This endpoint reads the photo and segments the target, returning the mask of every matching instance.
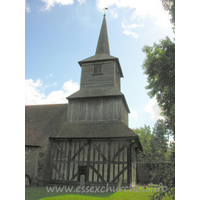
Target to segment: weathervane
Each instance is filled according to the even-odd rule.
[[[105,11],[108,10],[108,7],[104,7],[106,8],[103,8],[104,12],[104,17],[105,15]]]

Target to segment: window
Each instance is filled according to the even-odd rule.
[[[95,64],[94,67],[94,74],[102,74],[103,72],[102,64]]]

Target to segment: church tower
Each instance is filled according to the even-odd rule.
[[[52,134],[49,138],[52,145],[50,167],[50,179],[49,183],[80,184],[80,177],[84,178],[86,185],[105,184],[117,185],[121,181],[123,185],[136,184],[136,154],[142,150],[138,135],[133,132],[128,126],[128,117],[129,109],[124,96],[121,92],[120,81],[123,75],[118,58],[110,55],[110,51],[109,44],[106,21],[106,16],[104,15],[95,55],[78,62],[81,68],[81,75],[80,90],[68,97],[67,114],[66,122],[59,127],[59,131]]]
[[[87,185],[100,185],[107,186],[107,184],[117,186],[120,181],[123,186],[131,187],[137,183],[136,172],[136,160],[137,154],[143,151],[138,135],[133,132],[128,126],[128,117],[129,109],[125,97],[121,91],[120,80],[123,76],[121,67],[118,58],[110,55],[110,51],[109,44],[106,21],[106,16],[104,15],[95,55],[78,62],[81,68],[81,75],[80,90],[68,97],[68,104],[63,104],[31,106],[26,106],[26,177],[29,177],[30,183],[32,179],[39,185],[57,184],[72,185],[83,185],[83,181]]]
[[[122,122],[128,126],[128,113],[130,112],[125,98],[121,91],[120,80],[123,76],[122,70],[119,62],[118,58],[110,55],[110,51],[107,28],[106,19],[105,13],[103,20],[99,37],[95,55],[86,59],[79,61],[79,66],[80,64],[82,70],[81,75],[80,90],[67,98],[69,101],[68,108],[67,123],[82,122],[92,123],[93,122]]]

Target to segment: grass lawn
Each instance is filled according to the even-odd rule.
[[[36,187],[29,186],[31,187],[25,187],[25,200],[38,200],[42,198],[49,197],[53,197],[57,196],[64,195],[66,196],[66,192],[64,191],[62,192],[58,191],[60,192],[53,191],[55,192],[47,192],[46,187],[38,187],[34,186]],[[105,193],[95,193],[95,196],[98,197],[107,197],[113,194],[113,192],[107,192]],[[77,193],[73,191],[71,192],[67,192],[68,196],[77,195]],[[94,196],[94,193],[81,193],[81,195],[90,196]],[[65,198],[66,200],[66,197]],[[67,198],[68,200],[68,197]]]
[[[137,191],[131,190],[132,191],[128,190],[124,191],[122,188],[121,192],[115,192],[115,193],[108,191],[110,192],[99,192],[95,193],[93,192],[91,193],[87,192],[81,193],[81,189],[79,193],[75,191],[66,193],[65,191],[61,192],[55,192],[57,191],[47,193],[46,187],[26,187],[25,190],[25,194],[26,200],[76,200],[148,200],[151,198],[148,196],[153,194],[153,192],[148,187],[144,190],[141,186],[139,190],[138,188]],[[171,199],[167,196],[162,200],[169,200]]]

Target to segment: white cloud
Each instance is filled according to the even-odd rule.
[[[141,24],[131,24],[126,26],[128,27],[126,28],[130,29],[134,28],[143,27],[145,25]]]
[[[162,2],[159,0],[140,0],[136,1],[126,0],[97,0],[96,3],[98,9],[102,11],[103,8],[106,7],[116,6],[119,8],[127,8],[134,9],[133,13],[132,14],[131,19],[144,19],[148,16],[152,17],[153,20],[155,25],[158,26],[163,26],[172,27],[172,26],[169,20],[170,18],[170,16],[168,12],[163,9]]]
[[[134,32],[128,30],[124,30],[123,33],[127,35],[131,35],[135,37],[136,38],[138,38],[138,35]]]
[[[25,80],[25,104],[28,105],[46,104],[63,103],[67,103],[66,97],[79,90],[79,84],[70,80],[64,83],[61,90],[53,91],[48,95],[46,97],[44,93],[45,85],[43,88],[43,82],[39,79],[35,81],[31,79],[27,79],[29,80]],[[58,83],[55,83],[50,86],[56,85]]]
[[[145,105],[144,111],[151,114],[151,117],[150,118],[154,120],[163,119],[165,118],[162,116],[161,115],[161,111],[157,103],[157,101],[154,97],[154,99],[150,99],[150,100],[146,106]]]
[[[78,0],[78,1],[80,5],[87,2],[85,1],[87,0]]]
[[[96,2],[97,8],[101,11],[103,11],[104,8],[111,6],[115,4],[116,4],[117,0],[97,0]]]
[[[49,77],[52,77],[54,75],[50,74],[49,73]]]
[[[31,13],[31,10],[29,4],[26,3],[26,0],[25,3],[25,11],[29,13],[30,11]]]
[[[97,0],[96,3],[97,7],[99,11],[104,12],[104,8],[108,8],[108,7],[113,5],[115,4],[115,0],[107,0],[109,1],[105,0]],[[112,18],[117,18],[118,16],[118,12],[117,14],[116,9],[112,9],[110,8],[109,7],[108,12],[110,12]]]
[[[43,89],[51,87],[57,85],[56,81],[55,83],[49,85],[45,85]]]
[[[45,95],[42,93],[41,93],[40,89],[43,84],[41,80],[39,79],[35,81],[31,80],[33,79],[27,79],[29,80],[25,80],[25,103],[26,105],[35,104],[40,104],[38,103],[42,100],[41,99],[45,98]]]
[[[129,115],[130,118],[137,118],[138,116],[137,111],[136,111],[132,109]]]
[[[73,81],[72,80],[65,82],[63,85],[62,90],[66,92],[70,95],[70,94],[75,93],[73,92],[79,90],[79,84],[75,82],[71,82]]]
[[[111,17],[113,18],[117,18],[118,17],[118,13],[114,10],[116,9],[113,9],[109,12],[111,12]]]
[[[72,5],[74,3],[73,0],[40,0],[46,4],[45,6],[46,7],[41,10],[49,10],[52,6],[53,8],[55,4],[64,5]]]
[[[125,30],[122,32],[127,35],[131,35],[135,37],[136,38],[138,38],[138,35],[134,32],[131,30],[139,27],[143,27],[145,25],[141,24],[134,24],[126,25],[126,21],[124,18],[121,24],[122,26]]]
[[[124,18],[121,24],[124,29],[127,29],[127,26],[125,24],[126,20]]]

